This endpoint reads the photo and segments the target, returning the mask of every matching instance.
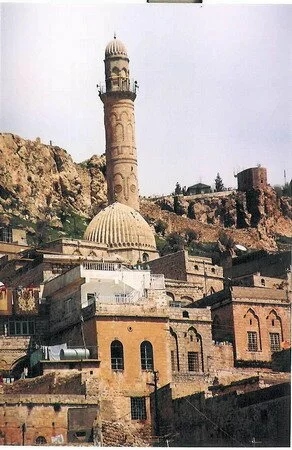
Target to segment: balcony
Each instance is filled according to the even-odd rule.
[[[114,263],[96,262],[85,262],[82,264],[82,268],[86,270],[93,270],[112,271],[129,271],[132,269],[130,269],[126,266],[120,263]]]

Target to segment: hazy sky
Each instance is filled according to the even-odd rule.
[[[179,5],[151,4],[111,5],[1,4],[1,114],[0,131],[13,133],[32,140],[38,136],[47,144],[50,140],[67,150],[77,162],[87,159],[94,154],[102,154],[105,149],[103,106],[98,96],[96,84],[104,80],[104,48],[115,32],[126,45],[130,59],[131,76],[140,84],[135,106],[140,191],[143,195],[169,193],[174,189],[176,181],[188,186],[200,181],[211,185],[219,171],[226,186],[237,186],[232,172],[260,164],[268,168],[268,178],[271,184],[283,183],[283,173],[286,168],[287,179],[291,178],[292,118],[292,5]]]

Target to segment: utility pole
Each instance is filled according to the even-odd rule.
[[[159,436],[160,434],[160,425],[158,407],[158,398],[157,387],[158,375],[158,371],[153,370],[154,378],[154,392],[155,410],[155,432],[156,436]]]
[[[26,426],[24,422],[21,426],[22,436],[22,446],[26,445],[25,444],[25,436]]]
[[[153,369],[152,372],[154,376],[154,383],[147,383],[148,385],[153,386],[154,386],[154,399],[155,419],[155,436],[159,436],[160,434],[160,424],[158,408],[158,402],[157,383],[159,378],[158,376],[159,372]]]

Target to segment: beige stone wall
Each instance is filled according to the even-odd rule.
[[[14,336],[0,336],[0,371],[6,371],[10,370],[12,365],[19,359],[27,354],[27,349],[28,351],[30,341],[30,337]]]
[[[236,359],[241,360],[271,361],[271,350],[269,333],[279,333],[281,343],[285,342],[290,343],[291,338],[290,333],[290,306],[288,305],[266,304],[268,305],[252,302],[244,304],[237,302],[233,304],[234,330],[234,334],[236,354]],[[248,351],[247,340],[247,331],[253,331],[257,333],[258,343],[258,352]]]
[[[197,300],[203,297],[204,289],[202,285],[197,283],[186,282],[179,280],[175,280],[167,279],[165,280],[166,292],[170,301],[181,302],[185,304],[189,304],[196,300]]]
[[[0,429],[1,433],[0,442],[1,445],[24,445],[35,445],[37,437],[43,436],[49,445],[54,444],[54,438],[62,435],[63,443],[67,444],[68,416],[68,409],[78,407],[97,406],[97,399],[90,400],[81,395],[60,395],[34,394],[28,395],[21,394],[17,395],[0,395]],[[25,423],[25,431],[23,435],[21,426]]]
[[[169,337],[170,348],[174,353],[175,363],[173,368],[173,374],[190,374],[188,363],[188,352],[194,352],[198,353],[199,363],[199,373],[204,373],[209,371],[210,357],[213,356],[211,329],[211,313],[210,309],[196,309],[172,308],[169,310],[170,318],[169,323],[171,330]]]
[[[204,295],[208,295],[223,289],[223,269],[220,267],[212,264],[212,260],[209,258],[205,258],[189,256],[187,251],[181,251],[161,257],[149,263],[151,270],[155,273],[162,273],[168,279],[186,281],[194,285],[193,297],[196,299],[200,298]]]
[[[170,355],[168,349],[168,333],[167,320],[157,317],[150,318],[144,317],[117,317],[102,317],[98,318],[96,323],[98,340],[98,357],[100,360],[100,376],[104,383],[111,387],[119,386],[127,396],[140,396],[149,395],[152,387],[146,384],[153,381],[153,376],[151,371],[146,371],[141,369],[140,355],[140,346],[143,341],[148,341],[153,345],[154,364],[154,368],[159,371],[159,386],[169,383],[171,377],[170,370]],[[111,342],[117,339],[123,344],[124,354],[124,369],[121,373],[111,369],[111,359],[110,348]]]

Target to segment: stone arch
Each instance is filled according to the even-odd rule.
[[[114,66],[111,70],[111,77],[112,85],[114,86],[118,86],[119,83],[120,71],[118,67]]]
[[[142,261],[144,262],[148,262],[149,260],[149,254],[145,252],[142,254]]]
[[[274,309],[272,309],[266,318],[267,328],[269,340],[270,341],[271,351],[275,351],[275,346],[273,350],[273,348],[272,339],[273,341],[276,337],[278,343],[277,348],[278,351],[280,348],[280,344],[284,339],[283,334],[283,330],[282,321],[280,317]],[[271,336],[273,335],[274,337]]]
[[[129,119],[127,111],[123,111],[120,115],[120,121],[124,123],[125,124],[127,123]]]
[[[77,250],[74,250],[73,255],[77,255],[82,256],[82,254],[80,250],[79,249],[75,249]]]
[[[153,347],[150,341],[143,341],[140,346],[140,350],[141,368],[143,370],[153,370],[154,368],[154,364]]]
[[[127,78],[128,76],[128,71],[126,67],[123,67],[120,72],[121,77]]]
[[[120,341],[116,339],[117,340],[112,341],[110,349],[111,351],[111,366],[112,370],[123,370],[124,368],[124,356],[123,345]]]
[[[244,325],[247,332],[247,348],[251,351],[249,347],[249,333],[256,333],[256,337],[258,344],[258,349],[253,351],[261,351],[262,349],[262,342],[261,335],[260,322],[259,318],[255,312],[252,308],[249,308],[244,316],[245,321]]]
[[[186,347],[188,358],[188,371],[193,372],[204,372],[204,360],[202,340],[201,336],[192,325],[188,330],[185,337],[186,343]]]
[[[114,129],[114,137],[116,142],[124,141],[124,128],[122,124],[121,123],[117,123]]]
[[[189,296],[185,295],[186,296],[182,296],[181,299],[181,300],[189,303],[189,304],[194,302],[193,298]]]
[[[90,251],[89,255],[87,256],[96,257],[97,257],[97,255],[95,251]]]
[[[132,143],[133,141],[134,143],[134,138],[133,127],[131,123],[128,123],[127,126],[127,140]]]
[[[172,371],[178,371],[178,373],[180,369],[179,360],[179,355],[178,340],[176,332],[170,327],[170,343],[171,359],[171,363]]]
[[[112,74],[112,75],[117,76],[119,76],[120,72],[120,69],[116,66],[114,66],[114,68],[113,66],[111,70]]]
[[[167,298],[168,296],[169,301],[173,302],[175,301],[175,297],[174,294],[168,291],[166,293]]]
[[[20,378],[22,373],[24,369],[24,367],[29,367],[29,358],[27,355],[23,355],[12,362],[10,368],[10,373],[13,377],[17,379]]]
[[[35,441],[35,444],[38,445],[46,445],[47,443],[47,441],[45,437],[43,436],[38,436]]]

